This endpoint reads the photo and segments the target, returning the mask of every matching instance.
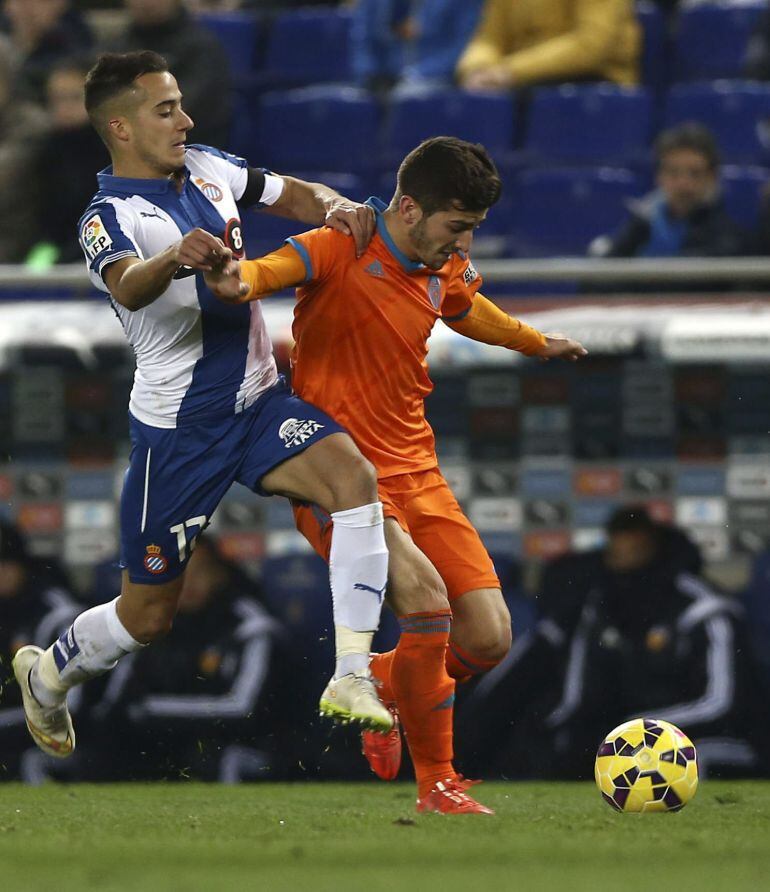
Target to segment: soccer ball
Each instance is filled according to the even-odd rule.
[[[615,810],[633,813],[675,811],[682,809],[694,796],[698,786],[698,771],[695,747],[686,735],[674,725],[662,720],[639,718],[624,723],[609,733],[598,748],[595,764],[595,781],[604,799]]]

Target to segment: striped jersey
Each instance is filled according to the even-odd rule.
[[[109,296],[135,354],[137,365],[128,409],[142,423],[161,428],[173,428],[242,412],[277,380],[277,372],[259,301],[233,307],[217,300],[206,286],[202,274],[182,266],[161,297],[142,309],[130,311]],[[250,168],[243,159],[206,146],[191,145],[186,148],[185,172],[181,180],[115,177],[110,167],[98,175],[99,189],[79,222],[80,241],[94,286],[109,294],[103,278],[108,265],[128,256],[148,260],[179,240],[197,226],[222,239],[236,256],[244,256],[239,206],[258,207],[273,204],[281,195],[283,180],[266,171]]]

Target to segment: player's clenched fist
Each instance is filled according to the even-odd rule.
[[[242,281],[240,273],[240,264],[229,257],[224,261],[208,271],[204,271],[204,281],[216,298],[226,303],[237,304],[244,302],[249,291],[249,285]]]
[[[220,239],[200,228],[196,228],[185,234],[176,247],[176,255],[175,259],[179,266],[185,266],[204,271],[209,271],[229,260],[232,256],[230,251]]]
[[[538,355],[542,359],[547,360],[553,358],[563,358],[574,362],[589,353],[579,342],[559,333],[543,333],[546,340],[546,345]]]

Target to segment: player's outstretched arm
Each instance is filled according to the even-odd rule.
[[[587,354],[587,350],[578,342],[558,334],[545,334],[515,318],[510,316],[478,292],[474,297],[469,310],[461,319],[444,319],[445,323],[452,329],[469,338],[484,343],[506,347],[529,356],[536,356],[546,360],[558,357],[575,360]]]
[[[107,266],[104,276],[104,280],[114,300],[131,311],[137,310],[149,305],[166,291],[178,270],[182,267],[198,270],[208,271],[228,260],[231,255],[220,239],[201,229],[194,229],[187,233],[182,239],[151,258],[144,260],[134,257],[125,258]]]
[[[376,226],[374,210],[370,206],[358,203],[342,196],[330,188],[320,183],[308,182],[291,177],[285,176],[283,192],[278,200],[271,206],[264,208],[266,212],[288,217],[316,226],[324,225],[350,235],[355,241],[357,257],[362,255],[373,236]]]
[[[215,296],[226,303],[237,304],[259,299],[277,291],[296,286],[306,280],[306,271],[305,264],[295,248],[290,245],[285,245],[278,250],[260,258],[238,262],[230,259],[211,270],[203,273],[207,285]]]

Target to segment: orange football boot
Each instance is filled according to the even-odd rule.
[[[387,781],[394,780],[399,772],[402,759],[402,743],[399,717],[395,703],[387,703],[387,707],[393,716],[394,721],[391,730],[384,732],[365,730],[361,733],[362,745],[362,751],[366,758],[372,771],[380,778]]]
[[[468,782],[462,779],[454,778],[449,778],[443,781],[438,782],[426,796],[417,800],[416,808],[418,813],[459,814],[481,814],[494,815],[494,811],[476,801],[465,792]]]

